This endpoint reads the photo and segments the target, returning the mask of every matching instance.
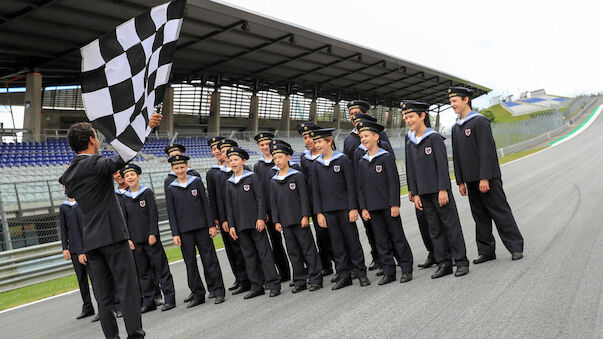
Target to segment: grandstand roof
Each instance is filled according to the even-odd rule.
[[[335,100],[363,97],[375,104],[391,105],[406,97],[433,103],[446,103],[448,99],[444,90],[450,86],[465,86],[474,89],[478,97],[491,89],[433,69],[272,18],[215,1],[201,0],[188,0],[187,8],[173,68],[173,82],[185,82],[199,80],[222,84],[241,84],[257,89],[277,89],[281,94],[301,92],[308,96],[323,97]],[[42,73],[44,85],[78,84],[79,80],[80,60],[79,48],[125,21],[166,0],[103,0],[89,1],[67,0],[2,0],[0,6],[0,79],[6,80],[15,79],[8,86],[24,86],[24,79],[17,78],[24,73],[34,71]]]

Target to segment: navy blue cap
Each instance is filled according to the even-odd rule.
[[[319,129],[311,131],[310,134],[310,135],[314,140],[326,137],[332,136],[332,132],[336,129],[334,128],[322,128],[324,129]]]
[[[356,128],[359,133],[365,131],[372,131],[376,133],[380,133],[384,130],[384,126],[372,121],[361,120],[357,125]]]
[[[120,171],[121,176],[124,177],[125,173],[132,172],[136,172],[139,176],[142,172],[142,170],[138,165],[134,164],[126,164]]]
[[[254,140],[255,139],[257,143],[267,140],[271,140],[274,138],[274,134],[270,132],[262,132],[254,136]]]
[[[303,136],[309,133],[310,131],[318,129],[320,129],[322,128],[318,125],[312,122],[306,122],[298,124],[297,129],[299,134]]]
[[[241,148],[237,147],[230,147],[226,152],[227,157],[234,156],[238,156],[245,160],[249,160],[249,156],[248,152]]]
[[[221,149],[225,147],[237,147],[239,146],[238,143],[230,139],[225,139],[227,138],[220,140],[217,145],[219,149]]]
[[[180,164],[184,164],[188,162],[189,159],[190,161],[190,157],[183,155],[177,155],[170,157],[168,160],[168,162],[170,162],[172,166]]]
[[[164,152],[169,155],[169,153],[173,152],[174,151],[179,151],[183,153],[185,152],[186,148],[182,145],[174,143],[168,145],[164,148]]]
[[[357,100],[357,99],[349,102],[347,105],[348,110],[354,109],[355,108],[359,108],[362,112],[366,113],[370,108],[370,104],[366,101],[362,100]]]
[[[213,146],[217,146],[220,141],[226,139],[225,137],[220,136],[216,136],[209,139],[208,140],[208,146],[213,147]]]
[[[461,86],[457,87],[452,87],[448,88],[448,94],[449,98],[456,97],[454,96],[465,97],[469,97],[470,99],[473,97],[474,93],[472,90],[465,87],[459,87]]]
[[[271,144],[270,149],[272,155],[279,153],[283,153],[287,155],[291,155],[293,154],[293,150],[290,144],[281,140],[273,140]]]

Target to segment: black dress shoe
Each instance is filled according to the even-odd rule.
[[[281,290],[279,289],[274,289],[270,291],[269,297],[275,297],[281,294]]]
[[[156,306],[160,306],[164,304],[164,303],[161,297],[158,297],[154,299],[154,302]]]
[[[418,264],[418,267],[421,268],[427,268],[432,266],[436,264],[436,262],[434,258],[429,256],[428,257],[423,263]]]
[[[100,320],[100,316],[101,315],[97,314],[92,318],[91,322],[96,322]]]
[[[157,305],[156,307],[154,303],[153,305],[147,306],[145,306],[141,307],[141,311],[140,309],[141,314],[156,310],[157,309]]]
[[[403,272],[401,275],[400,283],[404,283],[408,282],[412,280],[412,272]]]
[[[435,279],[440,278],[453,273],[453,269],[451,264],[449,263],[441,263],[443,264],[439,264],[437,269],[431,276],[432,279]]]
[[[512,260],[519,260],[523,258],[523,253],[521,252],[515,252],[511,253],[512,255]]]
[[[231,291],[239,289],[240,285],[238,281],[235,281],[235,282],[232,286],[227,289],[230,291]]]
[[[249,299],[262,295],[266,294],[265,293],[264,289],[260,289],[253,291],[249,291],[244,297],[244,299]]]
[[[298,293],[307,289],[307,285],[298,285],[300,286],[296,286],[292,289],[292,293]]]
[[[175,303],[171,303],[168,302],[164,303],[161,309],[162,312],[170,310],[176,307]]]
[[[340,274],[338,273],[336,274],[331,278],[330,282],[333,283],[337,282],[339,279]]]
[[[323,277],[326,276],[333,274],[334,272],[332,268],[327,268],[329,269],[323,269],[322,272]]]
[[[214,293],[215,292],[210,292],[208,298],[211,299],[216,297]]]
[[[313,285],[310,285],[309,290],[309,291],[313,292],[311,291],[316,291],[322,288],[324,286],[321,284],[317,284]]]
[[[216,296],[214,302],[214,304],[220,304],[224,302],[225,301],[225,297],[223,296]]]
[[[369,286],[371,283],[367,276],[362,276],[358,278],[360,283],[360,286],[363,287]]]
[[[372,271],[377,269],[381,267],[380,266],[377,261],[373,260],[370,264],[368,268],[369,271]]]
[[[291,287],[295,286],[295,283],[292,279],[290,283],[289,282],[289,287]]]
[[[193,297],[194,299],[194,294],[192,293],[184,299],[184,303],[188,303],[188,302],[192,301]]]
[[[87,317],[92,316],[95,314],[93,310],[91,311],[87,311],[83,312],[76,317],[77,320],[82,319]]]
[[[383,276],[384,274],[382,269],[380,269],[376,272],[376,276]]]
[[[243,293],[251,290],[251,286],[249,285],[240,285],[239,288],[233,291],[232,290],[232,295],[235,295]]]
[[[378,283],[378,285],[383,285],[388,284],[396,280],[396,278],[392,276],[385,275],[384,274]]]
[[[336,283],[332,288],[332,290],[336,290],[352,285],[352,281],[351,277],[349,277],[347,278],[339,279]]]
[[[186,307],[189,308],[191,308],[199,305],[205,303],[205,297],[203,296],[197,296],[195,295],[191,301]]]
[[[117,310],[116,312],[115,310],[115,316],[116,318],[120,318],[123,317],[123,314],[121,310]]]
[[[480,254],[473,262],[474,264],[478,264],[486,262],[491,260],[495,260],[496,259],[496,255],[495,254],[489,255],[484,255]]]
[[[458,266],[455,273],[455,277],[458,277],[463,276],[469,273],[469,267],[467,266]]]

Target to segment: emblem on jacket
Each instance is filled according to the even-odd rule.
[[[196,197],[198,193],[197,189],[192,189],[194,190],[191,190],[192,195]]]
[[[146,205],[146,201],[142,200],[139,202],[140,206],[140,207],[144,208]]]
[[[334,165],[333,168],[334,172],[339,173],[341,168],[340,169],[340,165]]]
[[[426,147],[425,149],[425,153],[426,155],[430,155],[432,152],[432,148],[430,147]]]
[[[250,189],[250,185],[248,184],[247,184],[243,185],[244,192],[245,191],[249,191]]]
[[[382,171],[382,165],[376,165],[375,169],[377,173],[381,173]]]
[[[290,190],[295,190],[296,186],[296,183],[289,183],[289,186]]]
[[[465,129],[465,134],[467,137],[471,135],[471,129]]]

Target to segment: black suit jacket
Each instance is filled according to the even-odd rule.
[[[81,214],[78,204],[72,205],[63,203],[59,208],[61,240],[63,250],[69,250],[71,254],[78,254],[83,253]]]
[[[120,205],[116,196],[112,177],[113,173],[122,168],[126,164],[119,156],[105,157],[97,155],[77,155],[72,161],[68,169],[63,173],[62,178],[68,196],[76,199],[81,209],[83,226],[83,243],[84,253],[89,251],[105,246],[129,239],[129,236]]]

